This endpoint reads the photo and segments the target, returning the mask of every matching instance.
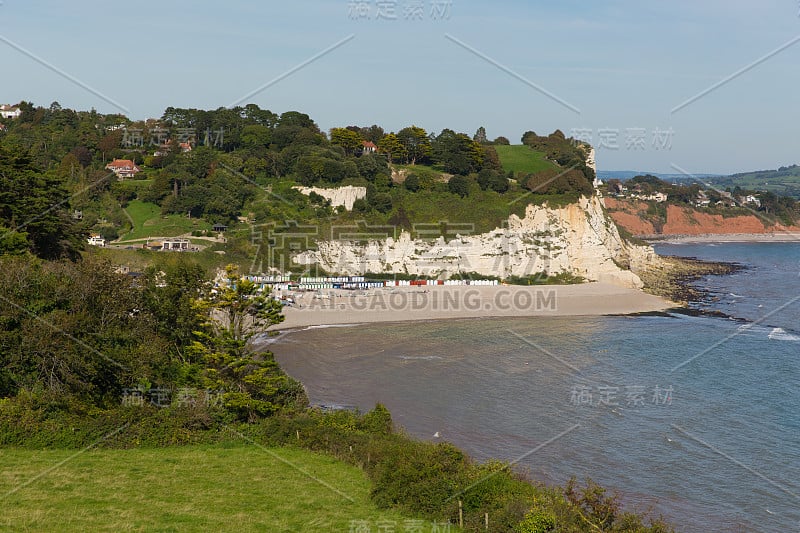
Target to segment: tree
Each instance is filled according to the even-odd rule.
[[[456,194],[462,197],[468,196],[469,192],[469,181],[465,176],[456,175],[451,178],[448,182],[448,188],[451,193]]]
[[[531,131],[526,131],[522,136],[521,140],[522,144],[526,145],[530,145],[529,146],[539,138],[537,134],[535,132]]]
[[[330,131],[331,144],[342,147],[346,155],[354,155],[356,151],[362,147],[362,139],[359,133],[346,128],[332,128]]]
[[[510,145],[510,143],[509,139],[503,136],[499,136],[492,142],[496,145]]]
[[[60,180],[51,173],[40,173],[36,171],[28,154],[16,152],[12,154],[0,147],[0,224],[13,229],[17,233],[26,233],[30,250],[42,258],[75,257],[81,244],[81,237],[66,210],[68,206],[66,200],[69,196]],[[74,156],[67,156],[73,165],[79,166]]]
[[[216,311],[207,315],[211,318],[204,331],[198,331],[198,339],[193,346],[193,355],[205,361],[204,384],[209,390],[224,390],[223,405],[243,421],[251,422],[286,408],[304,408],[307,404],[307,398],[301,384],[283,373],[270,352],[255,354],[249,348],[246,342],[254,336],[283,321],[280,302],[261,293],[253,283],[241,277],[235,265],[227,265],[226,270],[226,282],[208,302],[198,302],[199,306]]]
[[[382,139],[385,134],[384,129],[377,125],[373,125],[369,127],[364,127],[360,128],[359,132],[362,137],[363,138],[376,144]]]
[[[389,162],[402,159],[405,155],[405,147],[399,139],[394,133],[389,133],[380,140],[378,144],[378,151],[387,155]]]
[[[107,154],[119,148],[122,142],[123,132],[120,130],[116,130],[103,137],[98,143],[98,148],[101,152],[104,165],[105,163]]]
[[[271,141],[271,131],[268,127],[258,124],[253,125],[248,125],[243,127],[240,137],[241,142],[243,146],[253,148],[267,147]]]
[[[502,165],[496,150],[493,146],[488,145],[484,145],[480,148],[482,148],[483,159],[482,163],[482,167],[500,172],[502,169]]]
[[[408,190],[412,192],[417,192],[420,188],[420,184],[419,177],[415,174],[411,174],[406,177],[404,183],[404,187]]]
[[[427,132],[422,128],[412,125],[411,127],[404,128],[397,133],[397,138],[403,146],[405,153],[405,159],[408,164],[414,165],[419,161],[421,162],[429,158],[431,154],[431,144]]]
[[[482,126],[480,126],[473,137],[474,141],[480,144],[486,144],[488,141],[485,128]]]
[[[130,277],[116,273],[110,263],[89,258],[74,262],[33,260],[29,257],[1,257],[0,262],[4,275],[0,280],[0,294],[5,295],[6,301],[0,310],[0,321],[4,325],[0,333],[0,397],[14,395],[25,389],[33,397],[63,405],[76,398],[91,405],[102,405],[119,397],[123,388],[135,386],[141,378],[153,382],[164,382],[174,370],[169,361],[169,346],[152,328],[153,318],[141,297],[141,290]]]
[[[391,175],[385,158],[375,154],[366,154],[356,159],[355,162],[359,175],[369,181],[374,181],[380,175]]]
[[[367,189],[366,202],[370,207],[381,213],[388,213],[392,208],[392,199],[390,194],[386,192],[378,192],[374,186],[369,186]]]
[[[230,264],[226,266],[226,285],[220,288],[209,304],[221,313],[222,319],[218,324],[221,333],[231,341],[237,343],[241,343],[241,349],[252,336],[263,332],[271,326],[283,321],[284,317],[281,313],[282,306],[279,302],[260,293],[257,286],[253,282],[241,278],[236,265]]]
[[[91,151],[85,146],[77,146],[69,152],[76,157],[81,166],[85,168],[91,164],[93,157]]]

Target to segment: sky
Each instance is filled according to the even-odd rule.
[[[56,100],[64,107],[124,114],[134,119],[160,117],[167,106],[212,109],[251,102],[278,113],[295,110],[309,114],[323,130],[341,126],[378,124],[391,132],[413,124],[437,133],[446,127],[472,135],[482,125],[491,139],[503,135],[516,144],[526,130],[545,135],[557,129],[595,145],[599,170],[637,170],[670,173],[731,173],[800,163],[800,2],[796,0],[660,0],[559,1],[385,0],[201,1],[1,0],[0,9],[0,104],[27,100],[45,106]]]

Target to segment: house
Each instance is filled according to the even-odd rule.
[[[228,226],[221,224],[214,224],[212,228],[213,232],[223,232],[227,231]]]
[[[761,200],[753,195],[748,195],[743,198],[743,203],[754,205],[758,207],[761,207]]]
[[[701,191],[700,191],[697,196],[695,201],[695,205],[698,207],[706,207],[710,205],[710,201],[705,192]]]
[[[668,197],[669,196],[665,193],[661,192],[656,192],[644,197],[644,199],[649,200],[655,201],[659,203],[666,202]]]
[[[2,104],[4,105],[0,105],[0,117],[7,119],[14,119],[20,117],[22,113],[21,109],[15,105]]]
[[[190,243],[189,239],[181,238],[173,238],[171,239],[164,239],[162,243],[161,251],[186,251],[190,250]]]
[[[106,245],[106,241],[103,237],[98,234],[92,234],[87,240],[88,244],[89,244],[93,246],[98,246],[103,247]]]
[[[111,170],[120,180],[128,178],[134,178],[137,173],[141,171],[132,160],[122,159],[115,159],[105,167],[107,170]]]
[[[374,153],[378,152],[377,151],[377,146],[371,141],[362,141],[362,154],[364,155]]]
[[[192,147],[190,143],[188,142],[182,142],[178,144],[180,148],[182,153],[190,152],[192,151]]]

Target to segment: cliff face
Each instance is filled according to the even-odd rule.
[[[596,196],[562,208],[552,208],[529,205],[523,218],[512,215],[505,226],[484,234],[463,236],[447,241],[443,238],[433,241],[415,240],[405,231],[398,238],[360,243],[349,241],[320,241],[317,250],[305,252],[294,257],[298,264],[318,264],[327,271],[345,274],[382,273],[401,273],[443,278],[459,272],[476,272],[480,274],[503,277],[512,275],[528,276],[543,272],[550,274],[569,273],[593,281],[604,281],[627,287],[640,288],[643,284],[634,271],[658,264],[659,259],[650,246],[633,246],[623,240]]]
[[[648,204],[640,201],[605,198],[605,204],[611,217],[617,224],[636,236],[675,235],[754,234],[781,232],[797,232],[800,228],[777,225],[769,225],[755,215],[744,215],[729,217],[707,213],[691,208],[672,205],[666,205],[666,219],[655,221],[647,216]]]
[[[344,186],[345,187],[332,188],[328,189],[313,187],[296,187],[302,194],[309,195],[313,192],[332,202],[331,207],[344,206],[347,211],[351,211],[355,200],[366,198],[366,187]]]

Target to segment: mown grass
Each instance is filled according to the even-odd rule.
[[[34,450],[4,449],[0,453],[0,495],[3,511],[0,515],[0,531],[349,531],[353,520],[367,521],[373,529],[382,521],[401,531],[410,518],[394,511],[379,511],[369,497],[370,483],[362,470],[327,456],[289,448],[261,448],[243,444],[239,446],[206,445],[158,449],[92,450],[82,453],[71,450]]]
[[[191,219],[184,215],[174,215],[162,216],[160,207],[155,204],[138,200],[132,200],[125,209],[135,225],[132,230],[121,237],[122,242],[140,238],[155,237],[172,237],[198,230],[210,229],[211,225],[204,220],[195,218]]]
[[[527,174],[558,167],[550,161],[546,160],[544,152],[535,151],[525,145],[496,145],[495,148],[500,159],[504,172],[510,171]]]

